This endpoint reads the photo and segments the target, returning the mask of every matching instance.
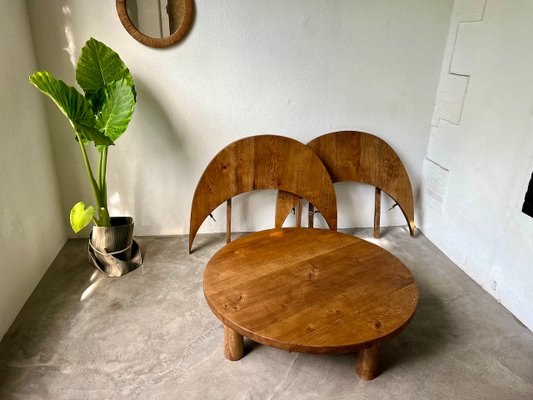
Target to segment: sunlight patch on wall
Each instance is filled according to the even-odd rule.
[[[63,49],[68,53],[70,62],[75,69],[76,63],[76,59],[75,55],[76,49],[73,32],[71,26],[67,22],[71,13],[69,6],[63,6],[62,11],[65,17],[65,35],[67,46]]]
[[[121,202],[121,197],[118,191],[108,196],[108,209],[110,216],[132,215],[130,212],[128,205],[128,202],[125,201]],[[134,204],[130,206],[134,207]]]
[[[108,197],[108,204],[109,212],[111,216],[116,215],[122,215],[121,202],[120,193],[116,192],[114,193]]]

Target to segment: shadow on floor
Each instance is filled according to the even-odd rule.
[[[426,292],[425,296],[420,298],[414,317],[405,330],[391,341],[384,344],[380,356],[380,367],[381,371],[389,370],[397,367],[403,364],[410,364],[417,360],[430,358],[439,353],[448,345],[449,337],[453,331],[452,321],[447,315],[446,305],[437,298]]]

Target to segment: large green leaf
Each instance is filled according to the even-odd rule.
[[[96,126],[95,127],[113,141],[116,141],[125,131],[132,117],[135,105],[135,101],[132,88],[125,79],[123,79],[107,85],[104,91],[104,99],[100,113],[97,118]]]
[[[91,99],[95,110],[99,110],[100,106],[103,101],[103,89],[109,84],[114,81],[125,79],[132,88],[135,97],[134,82],[130,72],[116,52],[101,42],[91,37],[82,48],[81,53],[76,69],[76,80],[85,93],[87,98]]]
[[[42,92],[53,100],[58,107],[70,121],[74,129],[80,134],[81,138],[84,143],[94,141],[96,145],[112,145],[113,141],[95,128],[94,127],[96,120],[90,102],[74,88],[68,85],[64,82],[56,79],[47,71],[35,72],[30,77],[30,82],[38,88]]]
[[[53,100],[58,107],[72,122],[85,126],[94,126],[95,122],[95,118],[89,101],[82,96],[76,89],[66,84],[61,80],[57,80],[47,71],[35,72],[30,77],[30,82],[38,88],[42,92]]]

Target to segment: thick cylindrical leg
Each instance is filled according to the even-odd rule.
[[[372,380],[377,376],[378,372],[378,368],[379,346],[375,346],[370,348],[360,351],[357,358],[356,368],[356,372],[358,376],[362,379],[367,380]]]
[[[224,354],[227,360],[235,361],[239,360],[243,357],[243,353],[244,345],[243,336],[237,333],[237,332],[225,325],[224,326]]]

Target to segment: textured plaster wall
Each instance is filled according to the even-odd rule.
[[[2,124],[0,152],[0,226],[0,340],[40,279],[66,240],[61,210],[59,192],[53,162],[43,100],[28,83],[28,76],[36,69],[36,65],[27,10],[25,2],[0,0],[0,30],[2,38],[0,43],[0,120]]]
[[[533,219],[520,212],[533,166],[533,49],[531,45],[533,5],[532,1],[455,0],[434,114],[432,132],[424,167],[423,216],[419,221],[424,234],[469,275],[480,284],[531,329],[533,329]]]
[[[432,111],[452,4],[451,0],[432,1],[406,0],[355,1],[295,0],[274,1],[196,0],[196,19],[190,34],[181,44],[164,50],[145,47],[129,36],[120,23],[112,1],[28,0],[39,65],[72,84],[74,80],[73,62],[78,56],[83,43],[91,36],[103,41],[119,52],[135,76],[139,94],[136,112],[129,129],[110,153],[109,180],[111,211],[116,214],[127,213],[135,217],[137,235],[187,234],[191,200],[198,179],[209,161],[223,146],[245,136],[269,133],[285,135],[306,142],[318,135],[336,130],[355,129],[373,132],[389,142],[405,163],[418,197],[422,162],[426,151]],[[52,105],[47,105],[53,146],[62,192],[64,214],[79,200],[92,201],[80,157],[67,122]],[[273,226],[274,192],[241,195],[235,202],[233,228],[237,230],[254,230]],[[340,227],[372,225],[373,190],[348,184],[339,186]],[[388,199],[383,208],[383,225],[405,224],[399,208],[388,211],[392,204]],[[224,231],[224,212],[221,208],[214,213],[217,223],[207,219],[201,231]]]

